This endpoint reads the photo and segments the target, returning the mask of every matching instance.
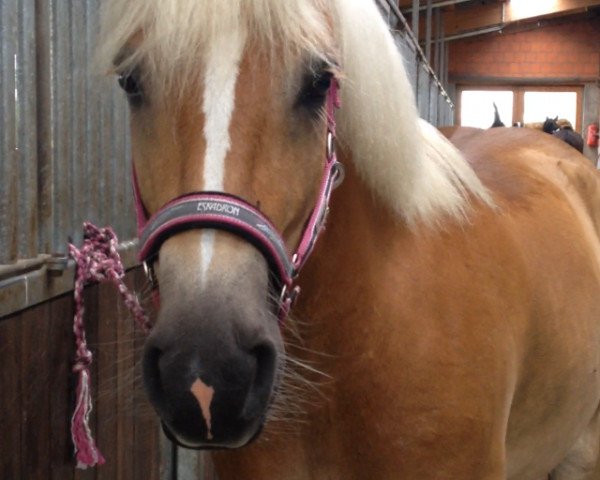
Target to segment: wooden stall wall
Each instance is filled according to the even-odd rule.
[[[91,368],[93,405],[91,427],[97,443],[107,462],[103,466],[85,470],[76,469],[70,435],[70,417],[73,413],[75,377],[71,370],[75,348],[73,329],[73,299],[70,293],[12,315],[0,319],[0,449],[0,480],[215,480],[214,472],[207,458],[194,452],[194,461],[178,462],[178,453],[162,435],[157,417],[147,400],[142,386],[140,364],[144,335],[137,327],[112,284],[88,286],[85,292],[87,339],[94,356]],[[142,291],[146,288],[143,273],[139,268],[129,271],[125,279],[129,287]]]
[[[94,408],[92,413],[91,426],[98,444],[106,459],[106,464],[98,469],[76,470],[69,430],[73,405],[74,379],[71,369],[74,354],[73,315],[73,299],[70,293],[0,320],[0,423],[4,431],[0,438],[0,478],[14,480],[57,479],[159,479],[158,425],[144,397],[137,373],[139,369],[137,350],[142,340],[110,285],[94,285],[85,291],[87,337],[94,356],[91,368]],[[128,274],[127,283],[132,285],[140,275],[134,271]]]

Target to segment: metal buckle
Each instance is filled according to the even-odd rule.
[[[142,264],[144,271],[148,281],[153,289],[156,289],[158,286],[158,281],[152,264],[148,261],[143,261]]]
[[[289,301],[289,308],[291,308],[295,303],[297,299],[300,292],[300,286],[295,286],[290,290],[288,290],[288,285],[284,285],[281,292],[280,297],[280,303],[281,305],[285,304]]]

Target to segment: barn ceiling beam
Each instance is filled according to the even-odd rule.
[[[511,22],[560,14],[564,14],[595,6],[600,6],[600,0],[555,0],[543,2],[537,2],[529,0],[511,0],[505,4],[503,21],[507,23]]]
[[[477,5],[476,7],[455,9],[444,12],[444,30],[447,37],[453,36],[468,32],[476,31],[493,27],[498,26],[503,24],[503,4],[498,3],[490,4]]]
[[[449,41],[458,40],[485,34],[497,32],[501,31],[503,28],[502,24],[495,26],[487,27],[482,29],[469,31],[448,36],[444,38],[445,41]]]
[[[476,3],[463,5],[450,9],[443,9],[443,22],[444,40],[449,41],[466,37],[479,35],[499,30],[511,24],[518,22],[524,22],[572,14],[584,11],[592,7],[600,7],[600,0],[553,0],[542,2],[527,0],[512,0],[504,2]],[[419,38],[421,42],[425,42],[422,22]]]
[[[451,10],[442,10],[442,22],[444,34],[444,40],[448,40],[457,38],[462,35],[476,35],[480,32],[484,33],[489,29],[494,28],[498,29],[502,27],[503,23],[503,5],[500,3],[490,3],[468,8],[464,7]],[[424,26],[422,18],[421,22],[419,39],[423,44],[426,40],[424,33]]]
[[[432,2],[432,8],[439,8],[456,4],[468,2],[473,0],[440,0]],[[411,0],[400,1],[400,7],[403,14],[410,14],[415,8],[414,1],[411,5]],[[427,10],[427,4],[420,4],[418,7],[419,10]]]

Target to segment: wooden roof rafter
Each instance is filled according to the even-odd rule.
[[[431,9],[443,12],[443,24],[444,40],[448,41],[497,31],[514,24],[533,22],[543,19],[584,13],[592,9],[600,9],[600,0],[555,0],[544,2],[535,2],[531,0],[430,0]],[[399,0],[399,6],[403,14],[409,18],[413,15],[413,0]],[[421,14],[418,19],[421,25],[418,29],[420,41],[425,41],[426,25],[426,14]],[[428,0],[418,0],[419,10],[427,10]]]

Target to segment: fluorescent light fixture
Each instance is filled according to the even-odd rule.
[[[547,15],[560,10],[560,0],[510,0],[506,7],[507,11],[506,20],[511,21],[515,21],[538,16]]]

